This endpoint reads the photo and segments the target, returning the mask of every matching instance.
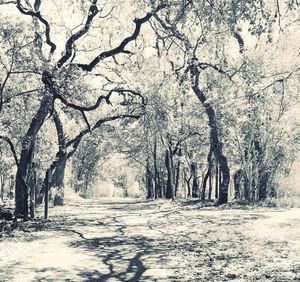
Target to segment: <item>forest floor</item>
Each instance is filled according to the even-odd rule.
[[[249,207],[224,208],[204,207],[197,202],[172,203],[164,201],[152,202],[133,200],[87,200],[79,202],[71,202],[64,206],[50,209],[50,220],[39,219],[23,223],[9,235],[0,239],[0,281],[206,281],[300,281],[300,209],[285,209]]]

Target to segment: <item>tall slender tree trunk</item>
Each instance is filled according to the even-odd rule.
[[[191,167],[192,183],[192,197],[196,198],[197,197],[199,196],[199,186],[198,181],[197,164],[194,162],[192,162]]]
[[[30,212],[30,218],[35,218],[36,199],[36,194],[35,196],[36,188],[36,167],[34,162],[32,163],[31,172],[29,176],[28,186],[30,190],[30,208],[29,206]]]
[[[146,165],[146,170],[145,175],[146,183],[147,195],[147,199],[152,199],[153,197],[153,184],[151,172],[149,160],[147,158]]]
[[[206,196],[206,192],[207,182],[211,177],[212,164],[211,162],[212,154],[212,150],[210,149],[207,159],[208,165],[208,169],[203,180],[203,184],[201,188],[202,188],[201,195],[201,200],[205,200]]]
[[[177,163],[176,172],[175,187],[175,197],[177,197],[178,190],[180,181],[181,167],[181,163],[180,158]],[[179,157],[180,157],[182,152],[180,147],[179,149]]]
[[[0,175],[0,198],[3,202],[4,187],[4,176],[2,175]]]
[[[191,197],[191,189],[190,184],[191,176],[188,170],[187,172],[187,169],[184,169],[184,178],[187,189],[187,195],[186,193],[187,198]]]
[[[217,162],[216,161],[216,166],[215,181],[215,199],[219,198],[218,197],[219,185],[219,166]]]
[[[200,101],[203,106],[208,117],[210,130],[210,140],[211,148],[213,152],[216,159],[220,166],[220,170],[222,174],[222,181],[219,189],[219,193],[218,204],[223,204],[228,202],[228,192],[230,177],[229,167],[228,166],[227,159],[222,152],[222,144],[219,138],[219,134],[217,121],[215,112],[211,104],[207,99],[203,92],[199,89],[200,77],[200,73],[199,68],[197,65],[197,60],[194,59],[194,62],[190,65],[190,69],[192,77],[192,88],[194,92]]]
[[[163,197],[161,195],[161,191],[159,175],[157,164],[157,140],[155,135],[154,140],[153,153],[154,171],[154,195],[155,199]]]
[[[201,200],[205,200],[206,196],[206,192],[207,182],[209,178],[210,174],[210,167],[209,167],[204,177],[203,182],[201,189]]]
[[[209,187],[208,196],[208,200],[211,200],[212,196],[212,168],[211,168],[209,176]]]
[[[173,169],[171,156],[171,152],[169,148],[167,148],[165,154],[165,163],[167,171],[167,176],[166,193],[166,199],[174,199],[174,182]]]

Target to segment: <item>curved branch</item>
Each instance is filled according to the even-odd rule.
[[[61,68],[65,62],[71,58],[74,43],[79,39],[85,34],[87,33],[91,25],[93,18],[97,15],[99,11],[96,5],[97,4],[97,0],[93,0],[91,5],[89,9],[88,16],[83,28],[74,34],[67,40],[65,48],[65,54],[61,57],[57,63],[57,68]]]
[[[215,70],[221,74],[226,76],[227,77],[232,81],[232,76],[227,72],[217,65],[212,64],[208,63],[199,63],[200,70],[201,69],[203,70],[209,67]]]
[[[67,156],[67,159],[71,158],[73,156],[77,149],[82,139],[85,135],[98,128],[103,124],[107,122],[119,119],[130,118],[138,119],[142,116],[140,115],[125,114],[121,114],[115,116],[107,117],[100,119],[96,122],[92,128],[92,130],[88,129],[86,129],[80,132],[76,137],[71,140],[67,142],[66,146],[69,147],[73,147],[72,151],[69,152]]]
[[[143,96],[139,93],[131,90],[129,89],[116,88],[109,91],[109,93],[105,95],[101,95],[97,100],[95,104],[91,106],[83,106],[74,104],[67,101],[63,96],[58,93],[55,93],[54,97],[55,99],[59,99],[62,103],[68,107],[72,108],[81,112],[85,112],[92,111],[98,108],[104,99],[106,103],[110,105],[111,104],[110,99],[111,95],[114,93],[124,94],[127,93],[137,96],[142,99],[142,104],[145,104],[145,100]]]
[[[4,140],[5,141],[9,144],[11,152],[12,152],[14,159],[15,162],[17,167],[19,166],[19,162],[18,159],[17,154],[12,141],[6,136],[1,136],[0,134],[0,139]]]
[[[46,42],[50,47],[50,53],[53,54],[56,49],[56,45],[51,41],[50,34],[50,26],[47,20],[44,19],[41,15],[39,11],[35,12],[26,10],[22,5],[20,1],[21,0],[17,0],[16,3],[16,5],[18,9],[21,13],[25,15],[29,15],[36,18],[45,26],[45,30]]]
[[[11,61],[11,62],[9,70],[6,67],[3,63],[2,63],[7,71],[6,77],[5,78],[3,82],[4,83],[0,83],[0,112],[2,111],[3,103],[4,103],[3,100],[3,95],[6,84],[7,83],[12,72],[13,67],[14,63],[14,61],[15,47],[12,52]]]
[[[160,5],[159,7],[152,12],[147,13],[145,17],[139,19],[135,19],[133,22],[135,23],[135,28],[131,36],[127,37],[115,48],[108,51],[105,51],[100,54],[93,60],[88,64],[77,64],[77,66],[83,70],[91,72],[95,66],[100,62],[105,59],[116,55],[122,53],[129,53],[125,49],[126,46],[131,42],[135,40],[136,40],[140,33],[142,25],[147,22],[148,22],[151,17],[155,15],[158,11],[165,7],[167,5]]]
[[[56,92],[54,98],[57,99],[59,99],[62,103],[68,107],[72,108],[81,112],[87,111],[91,111],[97,109],[103,100],[105,100],[107,104],[111,104],[110,103],[109,99],[113,92],[112,90],[106,95],[102,95],[99,97],[98,98],[95,104],[91,106],[82,106],[74,104],[69,102],[61,95],[57,93]]]
[[[0,0],[0,5],[11,4],[16,4],[16,1],[13,0],[9,1]]]
[[[233,36],[237,41],[239,45],[239,51],[242,55],[243,54],[245,49],[244,45],[244,41],[240,34],[237,32],[233,32]]]
[[[3,104],[9,103],[11,100],[12,99],[16,97],[28,94],[33,92],[37,92],[43,90],[41,89],[31,89],[33,90],[29,90],[17,93],[18,94],[14,94],[14,95],[9,97],[4,100],[3,99]]]

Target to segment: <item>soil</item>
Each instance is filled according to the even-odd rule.
[[[8,234],[0,239],[0,281],[207,281],[300,281],[300,209],[287,210],[272,208],[252,207],[228,208],[205,207],[196,202],[173,203],[165,201],[150,202],[133,199],[103,199],[101,200],[86,200],[79,202],[70,202],[64,206],[50,209],[49,220],[37,219],[33,221],[19,223],[17,227]]]

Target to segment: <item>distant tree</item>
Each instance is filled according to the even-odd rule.
[[[248,62],[243,35],[248,32],[248,36],[254,36],[259,38],[266,34],[270,42],[275,22],[281,31],[284,23],[277,6],[267,5],[267,1],[242,1],[220,2],[202,1],[198,2],[192,1],[174,1],[172,7],[163,10],[154,16],[151,22],[157,37],[157,47],[159,51],[169,58],[178,75],[179,83],[186,83],[198,98],[208,118],[208,123],[210,130],[209,137],[211,150],[218,165],[221,176],[218,197],[218,204],[227,203],[230,177],[229,164],[224,152],[225,139],[222,133],[222,117],[217,112],[213,100],[208,96],[210,88],[215,88],[212,82],[223,83],[223,79],[227,79],[227,83],[242,79],[240,71],[244,64]],[[297,3],[288,2],[284,5],[291,20],[299,6]],[[213,81],[204,75],[213,71],[219,76],[218,80]],[[236,58],[231,57],[232,48],[240,53]],[[158,1],[148,1],[155,5]],[[248,27],[248,31],[244,31],[246,25]],[[289,25],[290,21],[285,23]]]

